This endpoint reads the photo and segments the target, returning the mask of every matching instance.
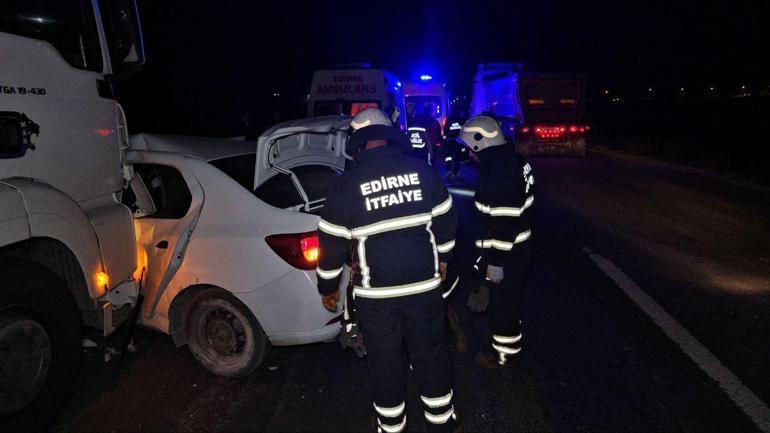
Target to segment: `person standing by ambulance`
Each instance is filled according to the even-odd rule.
[[[441,127],[439,123],[432,114],[431,104],[422,104],[417,107],[407,129],[411,144],[411,150],[408,154],[413,157],[420,159],[426,162],[431,166],[435,166],[436,151],[441,144]]]
[[[446,154],[445,161],[447,169],[446,176],[447,180],[457,180],[459,177],[460,161],[461,163],[463,145],[457,141],[462,127],[467,118],[457,104],[453,104],[450,111],[450,114],[447,119],[445,135],[446,136],[445,145]]]
[[[510,365],[509,360],[521,351],[522,331],[520,313],[523,279],[530,265],[530,211],[534,198],[533,192],[534,178],[530,165],[523,157],[515,153],[513,145],[506,140],[497,121],[487,116],[478,116],[470,119],[464,124],[458,140],[476,154],[480,163],[478,185],[474,198],[478,222],[476,244],[481,251],[475,265],[489,284],[489,315],[492,336],[488,350],[479,351],[475,358],[476,363],[485,368],[503,368]],[[468,305],[473,309],[474,299],[472,295]]]
[[[451,198],[437,173],[425,163],[403,154],[406,136],[392,126],[383,112],[372,108],[358,113],[351,121],[352,132],[346,150],[357,162],[329,188],[319,226],[320,256],[317,271],[319,292],[327,309],[335,312],[340,277],[347,252],[352,250],[359,269],[354,275],[353,293],[358,317],[366,342],[366,363],[376,411],[378,432],[395,433],[403,431],[406,425],[405,402],[407,367],[404,363],[403,342],[407,345],[409,362],[413,368],[428,426],[438,431],[458,431],[459,425],[453,403],[449,354],[445,343],[444,304],[441,287],[455,242],[457,214]]]

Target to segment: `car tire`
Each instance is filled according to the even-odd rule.
[[[0,259],[0,384],[0,431],[44,431],[50,428],[75,386],[80,365],[82,338],[82,326],[81,315],[70,291],[62,281],[46,267],[25,261],[9,259]]]
[[[247,375],[263,363],[269,354],[270,343],[263,329],[251,311],[241,302],[232,295],[219,288],[207,288],[191,298],[186,316],[186,334],[189,349],[200,365],[215,375],[226,377],[241,377]]]

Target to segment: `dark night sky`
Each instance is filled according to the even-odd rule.
[[[249,110],[259,116],[269,111],[271,91],[280,90],[285,100],[308,91],[312,70],[343,62],[370,62],[372,66],[388,69],[405,79],[424,70],[446,80],[454,93],[467,93],[475,63],[498,61],[521,61],[527,69],[587,72],[591,89],[609,87],[614,93],[631,96],[642,93],[649,85],[659,89],[713,85],[728,89],[744,82],[751,86],[770,85],[770,63],[767,44],[770,39],[770,1],[697,2],[687,1],[620,2],[616,1],[465,1],[449,0],[388,2],[318,1],[314,2],[225,0],[204,3],[176,0],[140,0],[148,62],[142,72],[123,85],[122,97],[134,130],[222,135],[237,133],[238,114]]]

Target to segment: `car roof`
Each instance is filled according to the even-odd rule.
[[[258,141],[247,141],[240,137],[234,138],[218,138],[163,134],[140,133],[130,136],[130,150],[139,150],[178,153],[209,161],[235,156],[257,153]],[[259,142],[265,142],[274,138],[297,133],[330,129],[347,129],[350,117],[346,116],[323,116],[314,118],[290,120],[275,125],[263,132],[259,138]]]
[[[256,153],[257,142],[238,139],[228,139],[191,136],[141,133],[130,136],[130,150],[140,150],[178,153],[210,161],[228,157]]]

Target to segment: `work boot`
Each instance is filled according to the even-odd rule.
[[[454,342],[454,347],[457,352],[463,354],[467,352],[468,348],[467,340],[463,331],[459,325],[459,318],[455,310],[450,306],[448,306],[446,314],[447,322],[447,329],[451,335]]]
[[[503,369],[508,368],[511,362],[510,360],[506,360],[506,362],[502,364],[499,361],[499,357],[489,352],[478,352],[474,359],[475,363],[481,367],[487,369]]]

